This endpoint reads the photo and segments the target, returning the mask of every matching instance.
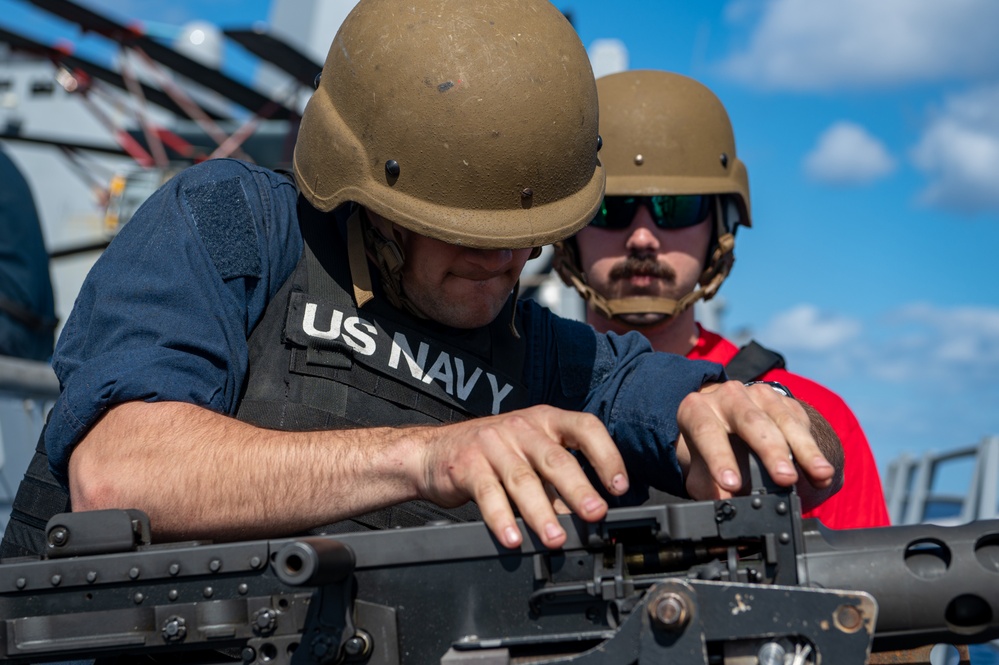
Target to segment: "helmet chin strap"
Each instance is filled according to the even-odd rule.
[[[387,299],[393,306],[421,319],[429,319],[405,294],[402,284],[402,272],[405,258],[399,238],[388,239],[368,218],[363,207],[359,206],[347,221],[348,254],[355,298],[359,308],[374,298],[367,258],[369,255],[378,268]],[[516,327],[516,306],[512,310],[509,328],[515,339],[520,337]],[[519,296],[520,283],[519,279],[512,289],[512,298],[515,302]],[[531,258],[538,258],[542,248],[532,248]]]
[[[716,226],[718,238],[699,280],[700,287],[676,300],[654,296],[630,296],[622,298],[606,298],[587,283],[586,275],[580,268],[580,259],[578,255],[578,246],[573,239],[557,243],[557,251],[553,266],[566,284],[575,288],[588,304],[607,319],[639,314],[662,314],[669,318],[679,314],[701,299],[709,300],[714,296],[729,273],[734,262],[734,233],[729,231],[722,220],[722,211],[718,210]],[[627,321],[628,325],[639,327],[643,325]]]
[[[676,300],[653,296],[631,296],[623,298],[608,299],[586,284],[576,285],[577,289],[597,311],[607,318],[619,318],[626,315],[643,314],[661,314],[671,317],[678,315],[699,300],[710,300],[717,292],[722,283],[729,273],[734,262],[734,236],[729,233],[720,237],[708,265],[700,277],[700,287]]]
[[[347,221],[348,256],[355,297],[359,308],[374,298],[367,258],[370,257],[378,269],[386,297],[393,306],[421,319],[428,318],[405,295],[401,285],[404,255],[400,242],[396,238],[388,239],[368,218],[363,207],[359,206]]]

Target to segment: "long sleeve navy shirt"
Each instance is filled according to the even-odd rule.
[[[89,273],[58,343],[53,364],[62,386],[44,437],[54,475],[67,484],[69,457],[74,446],[108,408],[127,401],[181,401],[232,416],[238,405],[248,366],[247,338],[276,292],[296,267],[304,248],[296,214],[297,190],[286,176],[235,160],[213,160],[181,172],[155,193],[120,232]],[[644,483],[682,493],[674,446],[677,437],[676,410],[684,395],[724,375],[720,366],[653,351],[641,334],[601,335],[585,324],[560,318],[530,300],[520,302],[520,315],[533,320],[523,371],[532,404],[546,404],[594,413],[603,421],[625,457],[633,486]],[[232,196],[231,185],[216,196],[204,184],[235,180],[242,195]]]

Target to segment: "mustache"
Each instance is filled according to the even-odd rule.
[[[667,265],[659,262],[652,256],[630,256],[613,266],[610,272],[610,278],[615,280],[622,279],[629,279],[635,275],[650,276],[670,281],[675,281],[676,277],[675,271]]]

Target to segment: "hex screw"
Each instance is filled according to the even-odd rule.
[[[162,633],[163,639],[167,642],[175,642],[182,641],[186,636],[186,622],[184,618],[179,616],[174,615],[167,618],[162,628]]]
[[[715,518],[718,523],[728,520],[733,519],[737,512],[735,506],[727,501],[721,504],[717,509]]]
[[[97,581],[98,575],[96,571],[89,571],[86,575],[86,579],[87,583],[92,584]]]
[[[685,599],[675,592],[666,592],[651,600],[648,607],[651,619],[662,628],[672,631],[680,631],[689,622],[689,614]]]
[[[277,623],[277,614],[273,609],[264,607],[257,610],[254,615],[253,622],[253,628],[255,632],[261,635],[267,635],[273,632]]]
[[[212,559],[209,564],[209,570],[214,573],[216,573],[220,571],[222,567],[222,562],[218,559]]]
[[[129,570],[128,574],[129,578],[133,580],[137,579],[140,575],[140,571],[138,567],[134,567]]]
[[[334,645],[332,639],[327,635],[321,634],[316,636],[312,642],[311,647],[312,656],[320,663],[325,662],[332,657],[336,655]]]
[[[172,576],[177,576],[181,569],[179,563],[172,563],[168,569],[168,573]]]

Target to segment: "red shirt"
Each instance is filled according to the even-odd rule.
[[[825,417],[840,438],[845,460],[844,482],[841,490],[816,508],[806,513],[804,517],[816,517],[827,527],[839,529],[889,526],[889,518],[879,475],[869,443],[854,414],[840,397],[826,388],[804,377],[778,368],[764,374],[760,380],[776,381],[788,387],[795,397],[810,404]],[[705,360],[725,365],[739,352],[736,346],[713,332],[700,328],[700,336],[696,345],[687,355],[688,359]]]

